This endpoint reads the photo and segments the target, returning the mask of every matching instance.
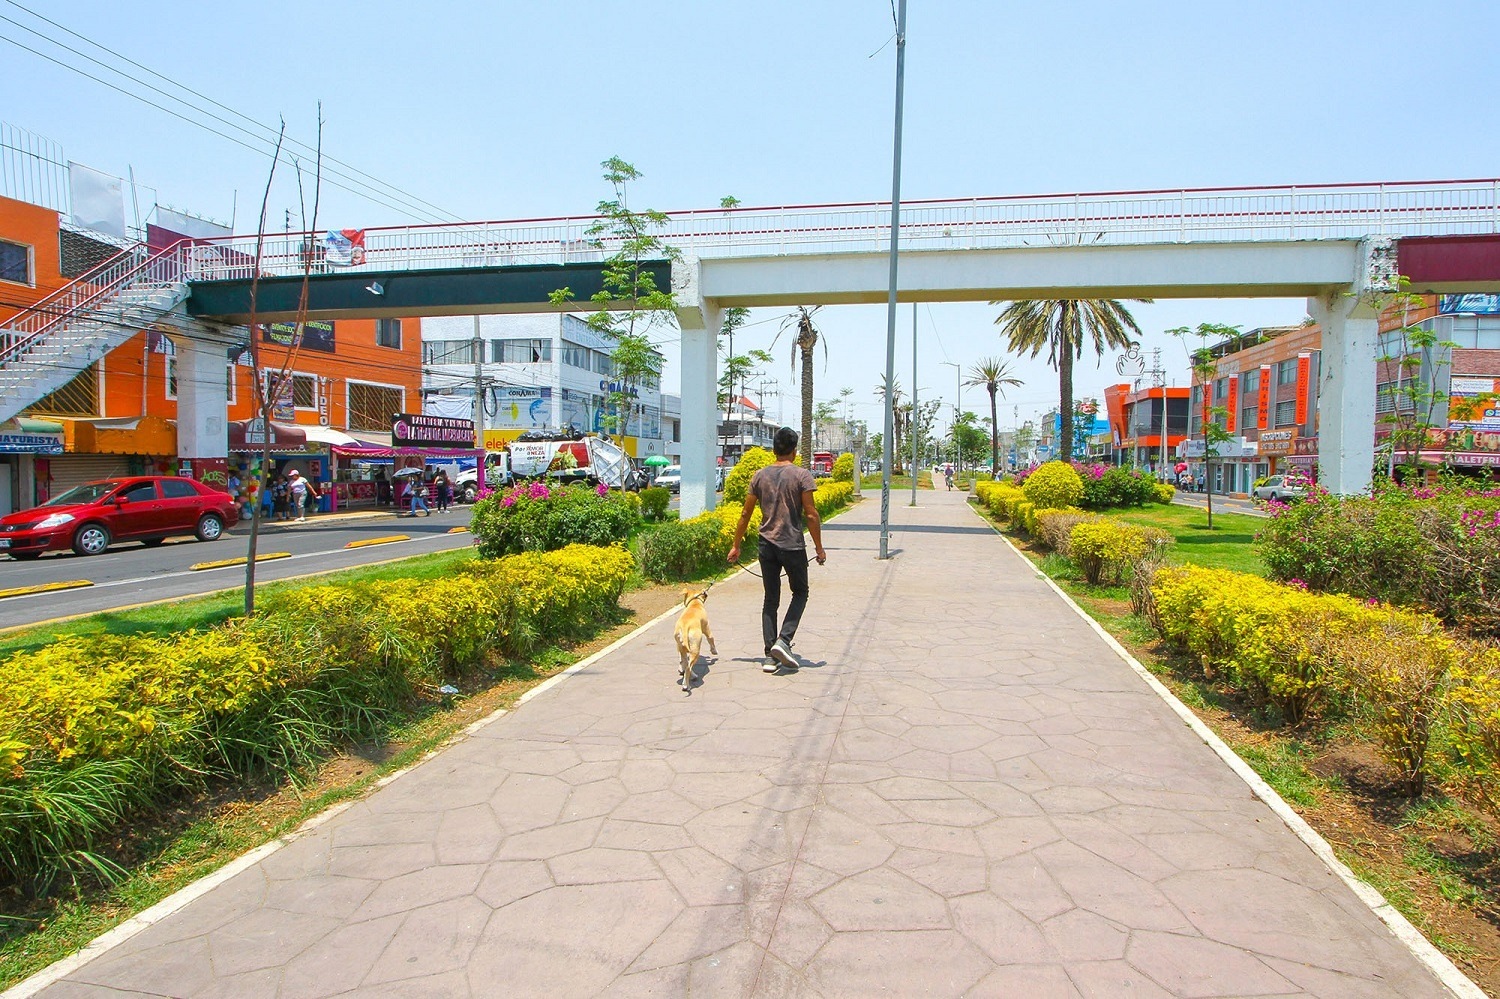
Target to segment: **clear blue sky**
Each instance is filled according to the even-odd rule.
[[[316,101],[322,100],[327,154],[463,219],[584,214],[608,194],[597,164],[616,154],[644,171],[632,203],[666,210],[708,207],[729,193],[751,206],[889,198],[895,54],[891,0],[809,0],[520,3],[150,3],[24,0],[23,5],[259,122],[285,117],[294,138],[313,142]],[[903,196],[921,198],[1155,188],[1487,177],[1500,174],[1500,138],[1493,108],[1500,86],[1500,3],[1266,2],[1253,4],[909,1]],[[252,227],[270,160],[4,42],[0,44],[1,119],[59,141],[70,159],[147,184],[163,203]],[[820,400],[852,386],[865,418],[878,419],[872,391],[883,369],[885,308],[831,307],[818,314],[829,354],[815,369]],[[952,399],[956,363],[1003,352],[988,304],[923,306],[920,389]],[[1168,302],[1136,309],[1149,349],[1160,344],[1178,382],[1186,377],[1183,350],[1160,331],[1205,321],[1254,326],[1299,322],[1303,301]],[[12,20],[117,66],[117,59],[0,0],[0,34],[165,104],[171,103],[27,32]],[[419,213],[326,187],[320,225],[357,228],[413,220]],[[1016,361],[1027,386],[1011,392],[1024,420],[1056,402],[1056,375],[1041,361]],[[1076,391],[1084,396],[1117,379],[1111,360],[1077,370]],[[781,313],[755,313],[743,345],[768,346]],[[902,386],[910,386],[910,307],[903,306],[898,364]],[[295,187],[283,181],[270,200],[274,227],[297,202]],[[771,372],[787,390],[785,416],[795,411],[784,337]],[[965,389],[964,408],[982,412],[980,389]],[[667,385],[676,385],[675,350],[668,344]]]

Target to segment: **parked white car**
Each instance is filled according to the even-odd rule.
[[[657,487],[666,488],[672,493],[676,494],[680,492],[681,480],[681,465],[670,465],[662,468],[657,475],[653,485]]]
[[[1271,476],[1259,485],[1253,487],[1251,492],[1254,499],[1282,501],[1305,498],[1307,491],[1305,481],[1296,477],[1279,474]]]

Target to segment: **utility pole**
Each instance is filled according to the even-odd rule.
[[[482,362],[483,358],[479,316],[475,314],[472,347],[474,370],[474,388],[475,406],[474,411],[475,447],[481,449],[485,449],[484,406],[484,396]]]
[[[1161,363],[1161,350],[1158,346],[1153,352],[1153,366],[1150,372],[1153,378],[1153,383],[1161,389],[1162,417],[1160,431],[1160,464],[1158,470],[1158,479],[1165,472],[1167,461],[1167,446],[1168,409],[1166,385],[1166,372]]]
[[[906,39],[906,0],[900,0],[896,29],[896,76],[892,194],[890,221],[888,316],[885,374],[886,397],[883,430],[881,523],[879,542],[879,559],[890,558],[889,545],[890,528],[889,509],[891,469],[895,454],[893,441],[895,332],[898,285],[898,250],[903,106],[904,100],[904,62]]]
[[[919,448],[920,426],[917,416],[918,410],[917,322],[917,304],[913,302],[913,323],[912,346],[913,355],[912,380],[912,413],[911,482],[911,506],[917,506],[917,489],[920,452]]]
[[[945,365],[954,367],[956,378],[956,390],[952,431],[955,449],[956,461],[958,471],[962,472],[962,453],[958,427],[961,415],[961,400],[962,370],[961,365],[955,362],[939,362]]]

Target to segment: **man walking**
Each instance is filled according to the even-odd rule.
[[[811,472],[793,464],[800,436],[789,427],[781,427],[774,436],[773,446],[776,462],[757,471],[752,478],[728,555],[729,563],[737,563],[742,542],[757,502],[763,514],[758,540],[758,555],[764,591],[762,629],[765,649],[764,672],[774,673],[782,666],[795,669],[798,664],[790,649],[808,597],[808,560],[803,528],[812,536],[817,563],[825,565],[826,555],[821,542],[821,523],[813,500],[815,485]],[[780,596],[780,576],[785,569],[792,597],[778,632],[777,624]]]

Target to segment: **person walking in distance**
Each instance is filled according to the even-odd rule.
[[[436,494],[436,500],[438,512],[447,512],[451,501],[452,493],[450,482],[445,471],[439,468],[434,479]]]
[[[762,670],[772,674],[782,666],[795,669],[798,664],[790,649],[808,598],[808,559],[803,530],[811,535],[818,564],[826,564],[826,555],[821,540],[821,521],[814,503],[815,480],[809,471],[794,464],[800,435],[786,426],[777,430],[772,444],[776,462],[757,471],[750,482],[727,561],[737,563],[742,542],[757,503],[761,507],[762,521],[758,538],[758,554],[764,592],[762,626],[765,654]],[[779,629],[777,625],[782,571],[786,573],[792,597]]]

